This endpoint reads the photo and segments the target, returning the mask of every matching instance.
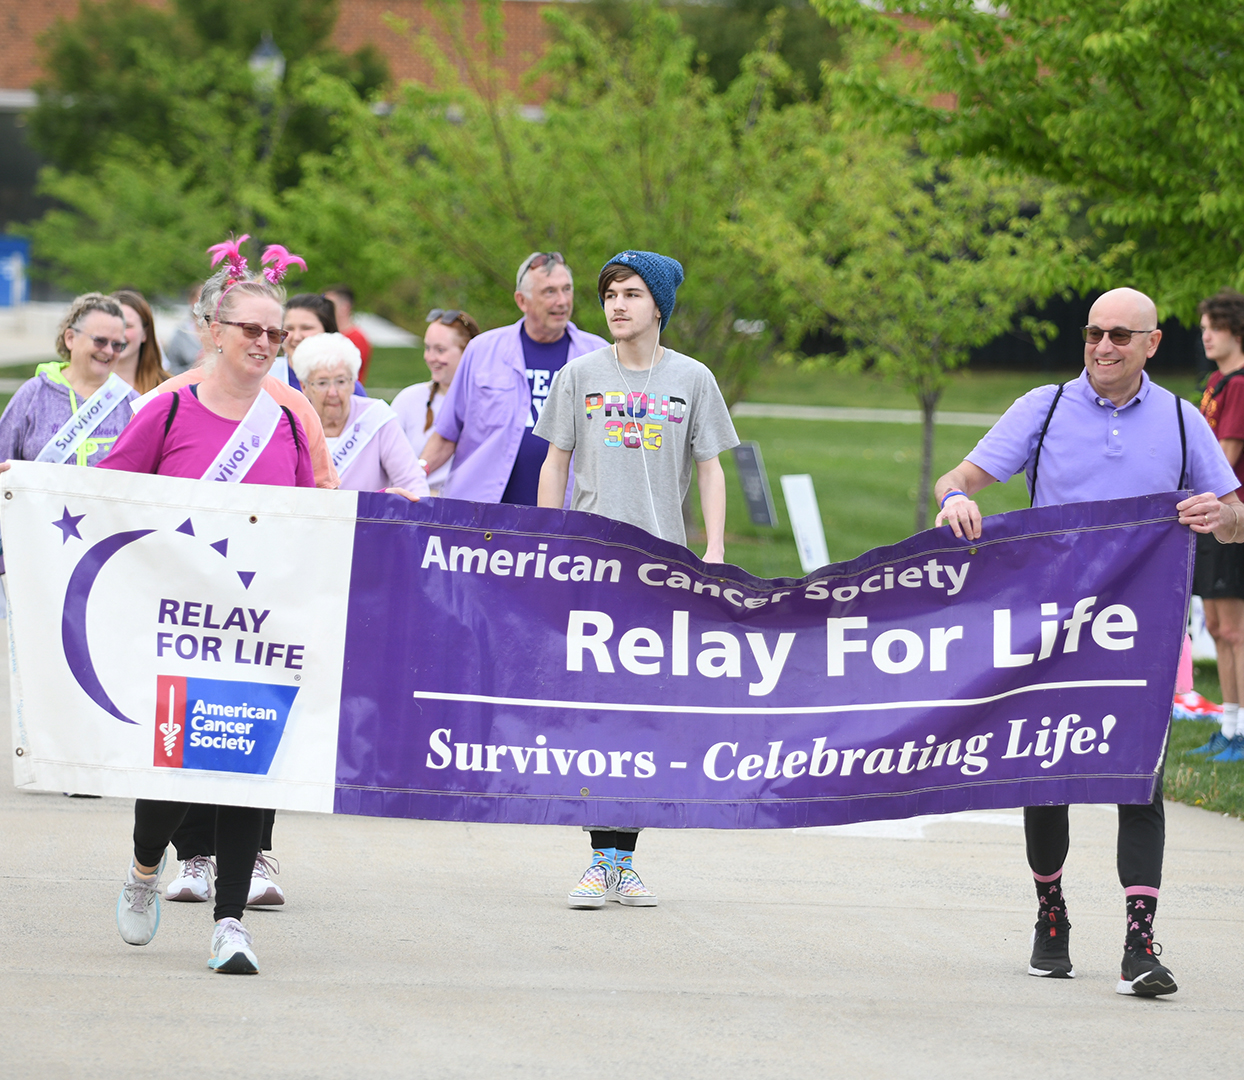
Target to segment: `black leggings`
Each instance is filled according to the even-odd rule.
[[[215,844],[217,865],[215,919],[242,918],[249,893],[252,870],[260,848],[264,811],[260,808],[219,806],[215,808]],[[177,802],[138,799],[135,804],[134,855],[136,863],[147,866],[157,865],[163,857],[170,839],[181,824],[192,804]]]
[[[217,807],[213,804],[190,804],[181,825],[177,828],[172,837],[178,860],[183,861],[199,856],[213,856],[216,852]],[[275,810],[263,810],[264,821],[260,845],[261,850],[270,851],[272,847],[272,834],[275,815]]]
[[[1125,888],[1136,886],[1161,887],[1165,834],[1164,809],[1162,794],[1162,771],[1159,770],[1153,801],[1146,805],[1118,805],[1117,867],[1120,883]],[[1028,862],[1034,874],[1048,876],[1058,872],[1065,862],[1069,847],[1068,806],[1042,806],[1025,808],[1024,819]]]
[[[637,830],[618,831],[589,829],[592,848],[602,849],[613,848],[630,852],[635,850],[638,833]]]

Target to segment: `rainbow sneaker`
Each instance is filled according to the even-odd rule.
[[[573,909],[594,909],[603,907],[607,900],[611,898],[619,876],[611,862],[595,862],[586,870],[575,887],[568,895],[568,906]]]
[[[620,871],[613,893],[607,898],[624,906],[647,907],[657,906],[658,901],[656,895],[644,885],[638,874],[628,865]]]

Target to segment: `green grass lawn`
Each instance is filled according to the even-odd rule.
[[[747,401],[797,404],[911,409],[919,407],[912,395],[869,374],[843,374],[821,369],[789,365],[772,365],[751,384],[746,396]],[[1050,373],[1028,372],[973,371],[969,370],[954,372],[938,406],[940,410],[1000,414],[1017,398],[1033,387],[1076,378],[1080,369],[1068,369]],[[1163,375],[1160,381],[1167,388],[1199,402],[1200,393],[1193,373],[1175,376]]]
[[[803,576],[780,487],[780,475],[806,473],[813,477],[831,561],[846,561],[874,547],[895,543],[913,534],[920,466],[920,427],[913,425],[819,422],[739,418],[735,427],[741,439],[759,442],[777,509],[779,526],[774,530],[750,524],[731,454],[721,455],[727,481],[727,559],[760,577]],[[935,438],[935,476],[959,463],[985,429],[938,426]],[[979,500],[985,513],[996,513],[1029,505],[1022,477],[983,491]]]
[[[1163,788],[1165,798],[1240,818],[1244,816],[1244,762],[1213,763],[1200,756],[1188,757],[1186,751],[1205,744],[1220,727],[1216,723],[1193,721],[1180,721],[1172,724],[1171,736]]]

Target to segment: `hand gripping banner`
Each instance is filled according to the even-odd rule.
[[[959,541],[941,528],[797,579],[759,580],[734,567],[707,566],[685,549],[595,515],[448,500],[230,485],[17,462],[0,485],[12,655],[14,777],[19,787],[386,816],[581,825],[737,828],[809,826],[963,810],[1072,802],[1148,802],[1159,776],[1190,589],[1193,536],[1176,523],[1177,494],[1024,510],[987,519],[980,542]]]

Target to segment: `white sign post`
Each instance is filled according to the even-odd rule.
[[[812,479],[809,474],[781,475],[780,480],[802,567],[806,575],[830,562],[825,535]]]

